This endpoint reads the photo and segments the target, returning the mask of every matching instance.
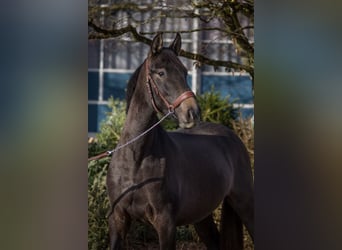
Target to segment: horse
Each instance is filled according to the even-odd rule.
[[[220,124],[202,122],[199,107],[194,94],[187,85],[187,70],[178,57],[181,49],[181,38],[178,33],[169,47],[163,47],[163,38],[161,32],[153,38],[148,56],[133,74],[127,85],[127,106],[125,122],[118,145],[123,144],[142,133],[158,122],[158,113],[171,114],[177,119],[180,129],[169,133],[159,124],[139,139],[113,153],[107,174],[106,185],[110,203],[116,203],[108,219],[109,225],[110,250],[123,249],[126,236],[132,220],[139,220],[152,224],[158,235],[160,250],[176,250],[176,226],[192,224],[207,249],[228,249],[239,250],[243,248],[243,223],[254,240],[254,201],[253,180],[249,156],[243,143],[233,131]],[[219,230],[213,219],[213,211],[222,204]]]

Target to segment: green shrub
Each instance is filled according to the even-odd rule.
[[[88,162],[88,249],[94,250],[103,249],[107,249],[109,240],[108,229],[108,223],[106,216],[110,206],[105,184],[107,169],[109,164],[110,158],[105,158],[95,161]],[[110,97],[108,106],[111,108],[111,112],[107,112],[106,120],[100,124],[100,133],[97,134],[96,140],[89,144],[88,145],[88,157],[96,155],[105,151],[114,149],[118,142],[125,119],[125,115],[126,103],[122,101],[111,99]]]
[[[199,105],[201,109],[202,120],[208,122],[219,123],[232,128],[232,121],[236,119],[238,114],[237,109],[233,107],[233,101],[229,100],[229,96],[222,98],[219,92],[215,92],[213,89],[210,91],[198,96],[197,99]]]
[[[116,146],[120,137],[125,120],[126,116],[126,102],[118,100],[114,100],[111,96],[108,101],[108,106],[111,110],[107,115],[106,120],[100,124],[100,132],[96,136],[96,140],[88,145],[88,157],[93,156],[105,151],[114,149]]]
[[[94,161],[88,163],[88,249],[94,250],[103,249],[107,249],[108,243],[108,225],[106,217],[106,214],[109,208],[109,202],[106,190],[105,181],[108,164],[108,159],[102,159],[104,160]]]

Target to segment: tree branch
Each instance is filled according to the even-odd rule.
[[[89,34],[88,39],[102,39],[109,38],[118,37],[127,33],[131,33],[136,41],[142,42],[151,46],[152,40],[147,38],[137,31],[136,28],[131,25],[129,25],[120,29],[114,30],[108,30],[101,28],[96,25],[90,20],[88,20],[88,26],[94,29],[98,33],[101,35],[95,35]],[[190,52],[182,50],[181,49],[180,56],[190,59],[198,61],[204,64],[210,65],[215,67],[219,67],[232,68],[234,69],[248,72],[254,79],[254,68],[250,66],[237,63],[231,61],[227,61],[215,60],[208,58],[200,54]]]
[[[186,58],[198,61],[202,63],[216,67],[220,67],[231,68],[239,70],[248,72],[251,76],[253,79],[254,77],[254,68],[250,66],[237,63],[231,61],[227,61],[215,60],[208,58],[200,54],[188,52],[183,50],[180,51],[180,56],[182,56]]]

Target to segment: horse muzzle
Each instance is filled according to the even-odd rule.
[[[196,125],[196,124],[200,119],[200,110],[197,103],[196,99],[193,97],[191,97],[184,100],[175,111],[175,113],[177,117],[179,122],[179,126],[182,128],[191,128]]]

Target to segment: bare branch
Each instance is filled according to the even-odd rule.
[[[178,18],[197,19],[201,23],[197,29],[181,30],[162,28],[163,33],[178,33],[188,34],[196,32],[208,32],[213,31],[214,37],[221,37],[233,41],[233,45],[236,53],[242,58],[244,63],[237,63],[229,60],[225,61],[211,59],[203,52],[194,53],[182,50],[180,53],[181,56],[197,61],[199,65],[207,64],[216,67],[223,67],[248,72],[254,79],[254,44],[246,34],[253,34],[254,24],[254,0],[226,0],[222,1],[210,0],[192,0],[185,4],[181,1],[177,1],[172,5],[161,5],[159,1],[152,1],[152,3],[143,5],[125,1],[121,1],[109,5],[89,4],[88,39],[102,39],[119,37],[126,34],[130,34],[136,41],[150,45],[152,40],[147,37],[156,34],[159,30],[146,31],[145,27],[149,25],[152,27],[159,22],[169,19],[173,20]],[[166,27],[162,25],[158,27]]]
[[[148,45],[151,45],[152,40],[147,38],[139,33],[137,31],[133,26],[129,25],[126,27],[116,30],[109,30],[103,29],[97,26],[92,22],[88,20],[88,26],[93,28],[95,31],[100,33],[100,36],[93,35],[89,35],[89,39],[95,39],[102,38],[100,39],[118,37],[124,34],[128,33],[132,34],[136,41],[142,42]],[[214,60],[206,57],[200,54],[190,52],[182,50],[180,52],[180,56],[190,59],[194,60],[199,61],[203,64],[210,65],[216,67],[221,67],[232,68],[248,72],[253,78],[254,72],[253,67],[229,61]]]
[[[237,63],[231,61],[227,61],[215,60],[208,58],[200,54],[188,52],[183,50],[181,50],[180,55],[189,59],[200,61],[202,63],[216,67],[221,67],[232,68],[248,72],[253,78],[254,73],[254,69],[253,67]]]
[[[223,29],[214,27],[210,28],[203,28],[187,30],[183,30],[171,31],[169,30],[159,31],[160,32],[168,34],[167,33],[173,34],[176,33],[191,33],[203,31],[218,31],[226,33],[227,31]],[[157,33],[155,32],[140,32],[140,34],[145,35],[152,35]]]

